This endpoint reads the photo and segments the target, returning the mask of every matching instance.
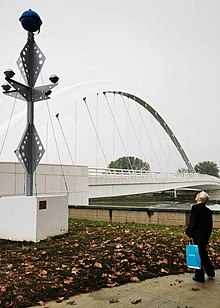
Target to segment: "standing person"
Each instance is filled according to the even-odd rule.
[[[196,204],[193,205],[191,211],[189,224],[186,230],[186,235],[194,240],[194,244],[198,245],[201,262],[201,269],[195,269],[195,275],[192,279],[199,282],[205,282],[205,273],[207,274],[209,279],[213,279],[215,277],[215,273],[214,268],[208,256],[207,247],[212,230],[213,225],[212,214],[211,210],[205,206],[209,198],[208,194],[203,191],[196,194],[195,200]]]

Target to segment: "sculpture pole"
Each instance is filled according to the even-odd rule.
[[[33,174],[45,151],[34,125],[34,102],[49,99],[49,95],[52,93],[51,89],[56,86],[59,78],[55,75],[51,75],[50,80],[53,84],[35,87],[36,82],[40,73],[42,67],[46,58],[45,57],[36,43],[34,39],[34,32],[38,31],[39,33],[42,22],[38,14],[32,10],[28,10],[23,13],[19,20],[20,20],[23,27],[28,33],[28,40],[21,52],[17,64],[26,84],[22,84],[12,79],[15,74],[12,70],[6,70],[4,73],[7,84],[2,85],[3,93],[12,97],[27,101],[27,125],[21,140],[15,153],[18,159],[24,167],[26,174],[26,196],[33,196]],[[11,86],[16,90],[10,90]]]

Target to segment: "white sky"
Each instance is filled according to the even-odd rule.
[[[216,0],[88,0],[38,0],[32,1],[9,0],[0,2],[1,17],[0,22],[1,51],[0,66],[2,73],[2,83],[4,83],[4,70],[11,67],[16,73],[15,80],[19,78],[16,62],[20,52],[27,40],[27,33],[21,26],[18,20],[22,13],[30,8],[39,14],[43,22],[40,34],[36,37],[36,41],[46,57],[46,61],[42,71],[45,84],[48,77],[53,73],[57,74],[60,78],[59,86],[53,91],[56,108],[54,112],[69,113],[68,104],[71,96],[79,95],[77,91],[84,93],[81,86],[78,90],[73,85],[86,82],[101,81],[94,83],[93,88],[104,90],[112,89],[126,91],[139,97],[151,104],[160,114],[172,129],[182,145],[193,164],[206,160],[216,161],[220,166],[220,139],[218,135],[220,127],[220,92],[219,81],[220,63],[219,59],[220,51],[220,2]],[[25,116],[24,123],[16,124],[10,129],[13,133],[6,142],[1,160],[16,160],[13,153],[19,142],[25,126]],[[0,148],[3,142],[5,123],[9,118],[13,103],[12,99],[0,94]],[[26,107],[25,102],[17,101],[15,110],[15,114]],[[37,125],[43,144],[45,139]],[[91,87],[91,83],[84,88],[85,93]],[[65,96],[65,90],[70,88],[69,94]],[[41,107],[37,107],[36,112],[36,118],[39,111]]]

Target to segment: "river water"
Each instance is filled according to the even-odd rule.
[[[140,201],[118,201],[120,200],[112,202],[113,201],[90,202],[90,205],[112,206],[133,207],[142,207],[151,208],[162,209],[166,209],[189,210],[191,209],[192,204],[191,202],[175,201],[144,201],[146,202]],[[209,202],[206,206],[212,210],[219,211],[220,211],[220,204]]]
[[[157,208],[164,209],[191,209],[192,203],[190,203],[184,202],[186,203],[180,202],[156,202],[158,203],[150,204],[152,203],[146,204],[144,205],[147,207]],[[212,210],[219,210],[220,212],[220,205],[218,204],[210,203],[206,206]]]

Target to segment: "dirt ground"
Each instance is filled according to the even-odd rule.
[[[54,237],[38,243],[16,242],[0,240],[0,307],[26,307],[43,304],[50,301],[61,302],[75,295],[95,291],[104,288],[110,288],[130,282],[137,283],[150,278],[187,272],[185,261],[185,246],[188,242],[183,228],[177,228],[154,226],[99,223],[84,221],[75,221],[71,220],[69,224],[69,233],[62,236]],[[209,253],[216,268],[220,268],[220,230],[215,230],[210,243]]]

